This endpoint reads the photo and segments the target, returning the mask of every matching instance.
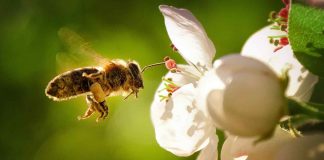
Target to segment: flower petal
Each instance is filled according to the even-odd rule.
[[[151,109],[151,116],[153,121],[154,119],[152,118],[158,117],[164,112],[165,106],[166,105],[164,101],[160,101],[160,99],[159,95],[168,95],[168,91],[162,89],[166,86],[162,82],[157,89],[157,90],[155,93],[154,99],[152,104],[151,108],[155,107],[155,110]],[[194,83],[195,81],[196,80],[191,77],[185,76],[181,74],[169,72],[163,77],[167,78],[171,78],[173,82],[177,85],[181,87],[182,86],[190,83]],[[192,66],[184,65],[179,65],[183,68],[187,70],[193,70],[193,68]],[[154,105],[163,106],[161,107],[157,107]]]
[[[224,160],[235,160],[240,157],[240,160],[245,160],[244,157],[247,157],[247,151],[251,148],[251,144],[250,143],[252,138],[244,138],[247,140],[241,141],[240,139],[239,141],[237,136],[233,136],[231,135],[227,137],[222,147],[221,154],[221,159]]]
[[[289,82],[288,87],[286,91],[286,95],[304,101],[308,101],[310,98],[312,92],[315,85],[318,81],[318,76],[314,75],[304,68],[294,56],[290,45],[288,45],[279,50],[275,54],[272,50],[276,47],[269,43],[268,36],[272,36],[285,34],[285,32],[270,29],[270,26],[267,26],[254,34],[248,39],[243,48],[241,54],[247,56],[255,58],[267,64],[282,78],[282,70],[287,67],[290,68],[288,73],[289,77]]]
[[[164,16],[166,28],[169,36],[172,42],[179,51],[179,52],[189,64],[193,64],[199,66],[205,66],[210,67],[216,50],[212,42],[208,37],[203,27],[193,14],[188,10],[184,9],[180,9],[170,6],[164,5],[160,5],[159,8],[163,15]]]
[[[307,135],[303,137],[292,140],[281,147],[276,156],[276,160],[323,160],[324,158],[324,135],[319,133],[315,135]]]
[[[256,143],[255,142],[258,138],[259,137],[247,138],[235,136],[230,135],[225,141],[222,150],[222,159],[225,160],[232,160],[239,157],[242,158],[249,156],[248,157],[249,160],[273,160],[275,156],[275,154],[279,149],[281,145],[292,140],[293,138],[289,133],[283,130],[278,126],[275,131],[274,136],[269,139]]]
[[[286,93],[287,96],[290,96],[303,101],[307,101],[310,99],[313,89],[315,85],[318,81],[318,77],[309,72],[308,70],[304,68],[294,56],[290,45],[289,45],[276,52],[270,59],[269,58],[268,64],[270,64],[277,73],[281,73],[283,68],[288,66],[289,70],[288,74],[289,78],[289,82],[288,87]]]
[[[156,95],[151,107],[151,116],[155,130],[156,137],[157,141],[161,147],[171,152],[176,155],[181,156],[188,156],[201,149],[206,146],[209,142],[209,136],[215,132],[215,128],[211,124],[207,116],[194,104],[195,93],[195,89],[194,84],[190,83],[183,86],[175,92],[169,100],[170,101],[160,101]]]
[[[270,44],[268,36],[270,36],[283,35],[287,33],[281,31],[269,29],[271,28],[271,25],[270,25],[263,28],[252,35],[245,43],[242,49],[241,53],[242,55],[255,58],[265,63],[268,63],[269,59],[277,53],[274,53],[274,49],[277,47],[272,44]]]
[[[218,137],[214,135],[213,134],[210,138],[210,142],[199,154],[197,158],[197,160],[217,160],[218,158],[218,153],[217,149],[218,145]]]

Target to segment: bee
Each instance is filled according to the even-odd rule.
[[[142,74],[144,70],[150,67],[159,65],[165,62],[159,63],[146,66],[141,70],[139,65],[136,61],[130,60],[127,61],[119,59],[114,60],[105,60],[104,66],[98,67],[84,67],[65,72],[52,79],[48,84],[45,90],[46,96],[55,101],[62,101],[81,96],[82,95],[86,95],[86,100],[88,107],[86,111],[83,115],[78,117],[79,120],[86,119],[90,117],[93,113],[97,112],[101,115],[96,119],[97,123],[101,119],[105,119],[108,114],[108,107],[105,100],[105,97],[123,95],[126,99],[134,93],[137,99],[139,90],[144,88]],[[74,43],[79,42],[81,38],[77,34],[72,31],[67,29],[64,29],[59,32],[64,37]],[[94,51],[90,52],[88,47],[86,52],[91,54],[91,56],[99,57]]]

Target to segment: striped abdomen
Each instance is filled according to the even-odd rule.
[[[95,68],[91,67],[86,67],[88,68],[81,68],[63,73],[54,78],[52,81],[50,81],[45,91],[48,97],[58,101],[62,100],[66,100],[72,98],[76,96],[90,91],[89,88],[92,82],[87,78],[82,76],[83,73],[91,74],[92,73],[97,73],[99,70]]]

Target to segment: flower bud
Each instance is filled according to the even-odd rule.
[[[241,136],[261,136],[272,131],[283,114],[283,109],[286,104],[283,87],[280,80],[272,70],[268,66],[257,60],[239,55],[229,55],[214,62],[214,69],[205,74],[199,82],[200,94],[206,96],[202,96],[203,102],[199,103],[206,106],[216,126],[230,132],[231,134]]]

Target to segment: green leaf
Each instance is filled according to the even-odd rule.
[[[323,121],[324,119],[324,104],[319,104],[307,102],[303,102],[292,99],[288,99],[288,114],[291,116],[308,116],[309,118],[321,120]]]
[[[296,57],[309,71],[322,77],[324,77],[324,10],[315,8],[301,4],[292,2],[291,9],[289,14],[288,29],[288,37],[293,50]]]

